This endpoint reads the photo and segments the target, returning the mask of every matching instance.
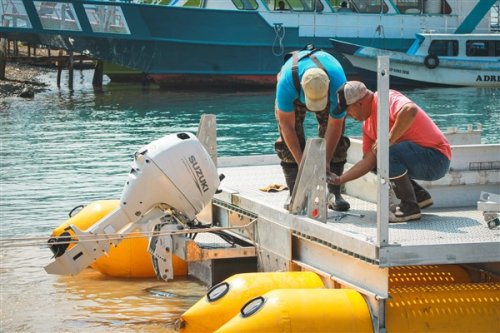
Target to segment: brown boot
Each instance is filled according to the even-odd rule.
[[[391,223],[404,222],[413,220],[417,220],[421,218],[421,213],[420,208],[417,202],[414,190],[409,176],[406,174],[402,176],[392,180],[393,185],[393,189],[395,193],[397,198],[401,200],[400,204],[396,208],[394,212],[390,212],[389,221]]]
[[[328,190],[330,194],[328,200],[328,208],[337,211],[346,211],[350,209],[350,204],[342,197],[341,190],[341,185],[336,185],[328,184]],[[344,163],[333,163],[330,170],[338,176],[342,175],[344,170]]]
[[[293,163],[289,163],[281,162],[281,166],[283,171],[286,183],[289,190],[290,196],[293,192],[293,191],[298,173],[298,165]]]
[[[433,205],[433,200],[429,192],[427,191],[421,186],[418,183],[411,179],[411,181],[414,191],[416,198],[416,200],[421,210],[422,209],[427,208]]]
[[[410,179],[415,193],[416,199],[417,202],[421,210],[429,207],[433,205],[433,200],[429,192],[422,187],[412,179]],[[399,204],[392,204],[390,208],[390,211],[394,213],[396,210]]]
[[[330,194],[328,200],[328,208],[337,211],[346,211],[350,209],[350,205],[343,197],[341,193],[341,186],[339,185],[330,185],[329,183],[328,189],[329,187],[329,192]]]

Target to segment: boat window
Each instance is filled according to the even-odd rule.
[[[286,1],[280,0],[279,1],[275,1],[274,10],[281,11],[288,10],[289,8]]]
[[[500,41],[476,40],[468,40],[466,43],[466,55],[473,57],[496,57],[500,56]]]
[[[349,1],[345,0],[340,3],[340,7],[336,6],[335,8],[336,12],[351,13],[354,11],[351,8],[351,4],[350,6]]]
[[[266,0],[268,7],[278,11],[288,10],[295,11],[315,11],[319,12],[323,11],[324,7],[320,0]]]
[[[120,6],[110,5],[100,5],[84,4],[84,8],[89,21],[93,32],[109,33],[120,34],[130,34],[130,31]]]
[[[429,14],[451,14],[451,8],[448,3],[444,0],[394,0],[392,1],[397,8],[401,14],[422,14],[420,13]]]
[[[35,8],[40,19],[43,29],[52,30],[57,30],[80,31],[82,30],[74,9],[73,4],[69,3],[40,1],[34,1]]]
[[[28,16],[22,0],[9,0],[7,1],[2,1],[0,8],[0,19],[1,17],[0,26],[2,27],[19,28],[28,29],[32,28],[32,26]]]
[[[398,9],[401,14],[419,14],[423,12],[424,10],[424,1],[422,0],[397,0],[393,1],[394,4]]]
[[[428,52],[428,54],[433,54],[437,56],[457,56],[458,54],[458,41],[454,40],[433,40],[430,45]]]
[[[387,5],[381,0],[352,0],[350,1],[351,7],[352,10],[356,12],[363,13],[387,13],[388,9]]]
[[[128,2],[141,3],[159,5],[165,5],[175,7],[191,7],[200,8],[202,4],[200,0],[193,0],[195,1],[189,0],[118,0],[121,1]]]
[[[233,3],[236,7],[237,8],[241,10],[254,10],[258,8],[258,4],[257,4],[256,0],[232,0]]]

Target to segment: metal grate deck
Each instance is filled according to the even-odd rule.
[[[477,262],[500,261],[500,228],[489,229],[483,217],[482,212],[473,207],[466,208],[434,209],[425,209],[421,220],[405,223],[389,224],[389,245],[385,251],[380,251],[380,256],[385,258],[372,258],[382,262],[387,265],[445,263],[458,262]],[[258,165],[256,166],[228,167],[219,169],[226,177],[221,184],[222,189],[253,204],[243,208],[250,209],[258,207],[267,207],[277,212],[288,214],[283,206],[288,196],[288,191],[269,193],[258,190],[274,183],[285,184],[280,165]],[[351,205],[350,212],[364,214],[363,218],[348,216],[336,220],[340,213],[329,210],[327,224],[322,226],[333,235],[349,236],[372,247],[376,246],[377,229],[376,224],[376,204],[352,197],[346,196]],[[345,250],[356,252],[360,244],[353,244],[350,250],[348,241]],[[303,217],[303,224],[311,223],[310,219]],[[335,244],[336,237],[332,237],[330,241]]]

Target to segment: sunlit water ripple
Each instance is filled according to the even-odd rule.
[[[39,94],[32,100],[10,98],[0,101],[1,148],[0,171],[0,207],[2,250],[0,255],[1,311],[1,332],[38,332],[69,331],[100,332],[116,329],[121,332],[172,330],[172,322],[205,291],[205,287],[193,281],[181,280],[164,284],[153,279],[133,280],[107,278],[90,269],[76,277],[60,277],[47,275],[42,268],[50,261],[51,253],[46,247],[19,247],[9,239],[49,235],[52,230],[67,219],[68,212],[75,206],[102,199],[118,199],[124,184],[134,152],[143,145],[167,134],[182,131],[196,132],[200,116],[208,112],[217,116],[219,156],[230,156],[273,153],[273,143],[277,136],[277,127],[273,112],[274,92],[235,93],[231,92],[162,92],[153,88],[148,92],[135,85],[110,84],[100,93],[95,93],[90,85],[92,72],[84,71],[81,77],[77,75],[76,90],[72,95],[64,88]],[[440,128],[457,127],[464,131],[468,124],[483,124],[483,143],[499,143],[500,89],[457,88],[408,90],[407,95],[427,110]],[[172,294],[190,294],[194,297],[160,297],[145,290],[160,284],[168,287]],[[348,135],[360,135],[360,124],[349,119],[347,129]],[[314,117],[308,117],[306,125],[308,134],[313,135],[316,127]],[[47,82],[54,83],[54,72],[46,75]]]

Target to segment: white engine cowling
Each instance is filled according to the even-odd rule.
[[[155,205],[159,203],[166,204],[185,216],[188,220],[192,220],[211,200],[220,183],[216,168],[212,160],[195,135],[188,133],[179,133],[166,136],[143,147],[135,153],[135,158],[121,197],[120,204],[130,218],[140,216],[147,212]]]

